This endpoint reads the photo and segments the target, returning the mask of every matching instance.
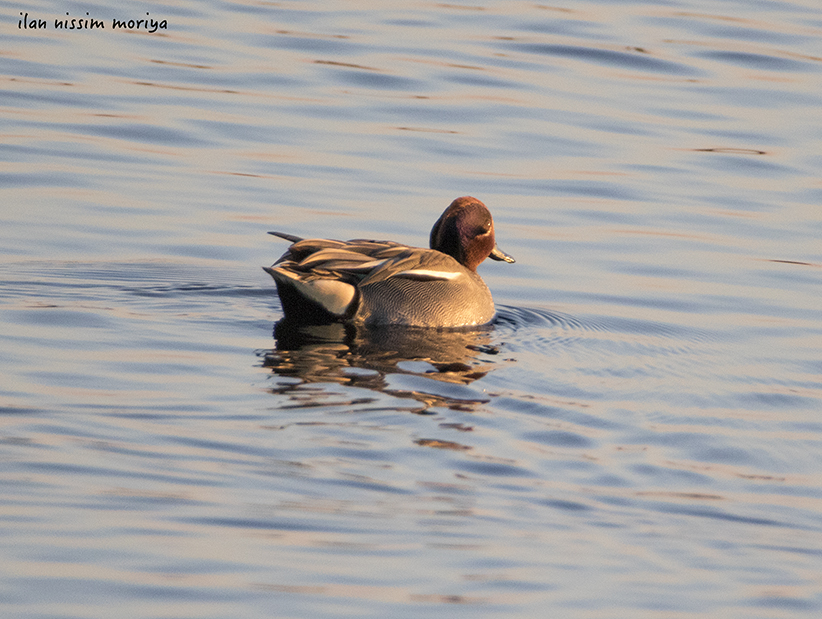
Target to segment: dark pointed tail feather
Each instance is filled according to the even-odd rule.
[[[288,241],[295,243],[303,240],[303,238],[292,235],[286,233],[274,231],[269,231],[268,234],[273,235]]]

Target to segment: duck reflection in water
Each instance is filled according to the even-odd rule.
[[[368,389],[414,400],[413,412],[426,413],[430,407],[441,406],[469,411],[490,400],[484,392],[468,387],[471,383],[484,376],[500,362],[498,346],[492,343],[493,325],[467,330],[445,330],[387,326],[373,328],[347,323],[334,323],[321,325],[303,324],[284,318],[275,325],[276,348],[257,352],[263,359],[263,365],[281,377],[297,378],[298,382],[280,383],[271,391],[282,394],[298,392],[305,383],[333,383]]]

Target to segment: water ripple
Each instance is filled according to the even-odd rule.
[[[684,64],[653,57],[644,49],[638,47],[621,50],[616,50],[560,44],[515,43],[508,45],[509,49],[549,56],[581,60],[609,66],[615,66],[627,69],[656,72],[691,77],[705,75],[702,71]]]

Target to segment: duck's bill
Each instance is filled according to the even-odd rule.
[[[495,245],[494,249],[492,251],[489,256],[492,259],[499,261],[503,261],[509,263],[514,263],[515,259],[511,256],[501,250]]]

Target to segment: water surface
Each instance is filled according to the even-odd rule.
[[[5,6],[5,37],[0,48],[0,427],[3,606],[14,617],[544,617],[817,617],[822,610],[822,213],[822,128],[822,12],[815,2],[572,2],[553,5],[503,2],[454,3],[176,2],[132,6],[42,2]],[[492,208],[499,245],[518,259],[479,267],[498,304],[497,322],[479,332],[373,332],[335,327],[296,330],[284,324],[273,284],[262,270],[286,249],[271,228],[306,236],[389,238],[419,246],[448,202],[472,194]],[[146,13],[168,25],[158,31],[110,29],[111,19],[139,19]],[[53,28],[66,14],[103,20],[105,28],[68,31]],[[46,29],[18,29],[20,11],[47,21]]]

